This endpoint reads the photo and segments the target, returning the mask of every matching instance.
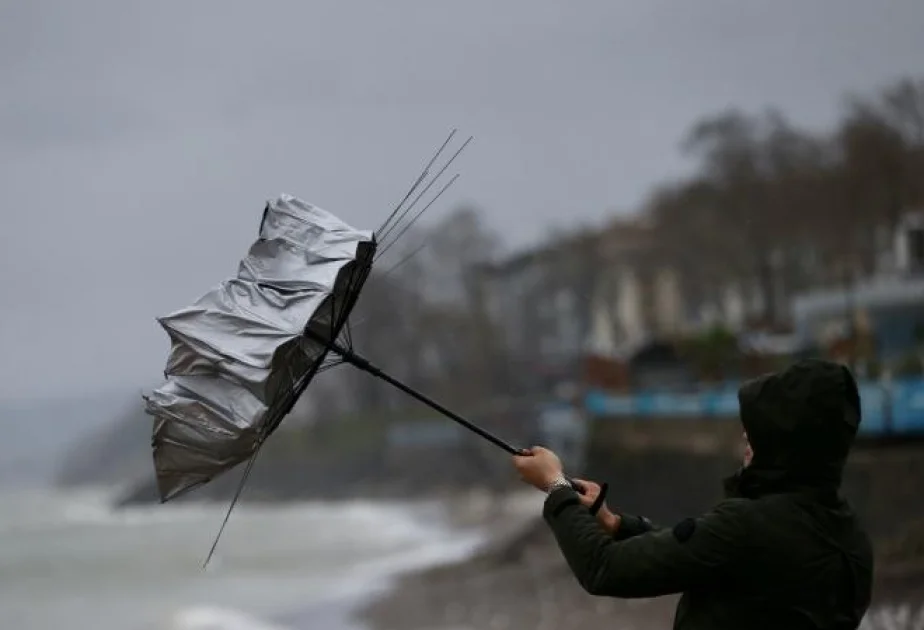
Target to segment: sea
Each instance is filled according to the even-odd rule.
[[[111,490],[95,489],[67,492],[44,489],[0,490],[0,630],[358,630],[363,627],[349,613],[365,599],[384,590],[399,573],[466,557],[487,539],[481,528],[458,528],[447,505],[438,501],[396,502],[311,502],[276,505],[240,504],[234,511],[210,565],[202,567],[227,506],[195,503],[113,509]]]

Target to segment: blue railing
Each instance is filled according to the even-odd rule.
[[[585,409],[591,415],[601,417],[671,417],[712,418],[729,419],[738,417],[737,384],[727,384],[716,388],[692,393],[644,392],[632,395],[616,395],[601,391],[592,391],[585,396]],[[908,434],[924,434],[924,378],[907,378],[893,381],[888,387],[879,382],[869,381],[859,383],[863,419],[860,432],[871,435]]]
[[[715,418],[721,420],[736,419],[738,415],[737,384],[733,382],[694,393],[645,392],[632,395],[616,395],[603,391],[592,391],[586,395],[584,402],[586,412],[589,416],[616,419],[629,417],[646,418],[662,417],[681,418]],[[906,435],[924,435],[924,377],[894,380],[888,388],[878,382],[868,381],[859,384],[863,417],[860,430],[863,434],[871,436]],[[388,427],[387,440],[390,446],[406,448],[427,448],[456,446],[468,437],[459,426],[439,417],[427,422],[413,422],[394,424]],[[561,407],[559,403],[540,407],[537,422],[542,425],[542,416]]]

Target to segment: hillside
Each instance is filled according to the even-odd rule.
[[[67,397],[55,397],[51,395],[43,398],[0,401],[0,485],[27,484],[47,484],[55,478],[59,464],[79,438],[98,430],[114,419],[125,396],[118,397],[109,392],[97,392],[81,396]]]
[[[121,405],[119,411],[112,416],[109,422],[81,437],[70,447],[58,466],[55,480],[57,484],[63,487],[90,485],[116,485],[132,482],[151,473],[150,437],[152,427],[151,418],[144,413],[142,399],[138,397]]]
[[[471,436],[452,448],[387,448],[385,436],[387,423],[382,417],[355,421],[344,420],[321,427],[283,427],[267,441],[255,464],[241,499],[245,501],[285,501],[315,499],[336,500],[362,497],[405,498],[438,495],[471,489],[505,490],[520,483],[510,471],[507,458],[491,445]],[[203,500],[226,501],[233,497],[243,467],[234,470],[195,490],[180,500]],[[151,503],[158,499],[153,478],[149,471],[140,481],[129,487],[118,502],[123,505]]]

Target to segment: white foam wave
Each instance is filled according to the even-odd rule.
[[[178,612],[163,626],[163,630],[290,630],[287,627],[267,622],[239,611],[225,608],[201,606],[184,609]]]
[[[4,509],[0,515],[0,533],[28,530],[33,531],[68,525],[99,522],[105,520],[111,511],[112,494],[110,490],[98,489],[88,489],[70,492],[55,492],[44,489],[30,489],[28,490],[7,490],[0,496]]]
[[[227,506],[220,504],[185,504],[111,509],[112,492],[96,490],[64,493],[5,493],[0,498],[0,556],[21,581],[0,596],[0,607],[30,621],[24,628],[51,628],[66,618],[79,627],[126,628],[160,619],[159,625],[145,625],[143,630],[224,628],[250,630],[285,628],[277,621],[288,611],[319,605],[322,612],[337,600],[352,601],[386,587],[391,577],[400,572],[466,556],[480,541],[480,536],[448,529],[444,510],[431,503],[358,501],[343,503],[317,502],[276,505],[243,504],[235,512],[207,575],[200,568]],[[29,580],[43,580],[41,592],[29,587]],[[109,610],[103,618],[95,610]],[[276,625],[261,619],[276,619]]]
[[[470,556],[482,543],[484,539],[483,535],[476,533],[465,535],[458,535],[436,540],[412,550],[397,552],[368,561],[359,565],[336,586],[329,591],[330,596],[339,597],[372,593],[387,588],[393,578],[407,572],[441,564],[461,560]]]
[[[112,508],[116,494],[111,488],[94,488],[68,492],[55,492],[46,490],[15,492],[5,492],[0,496],[4,509],[0,517],[0,533],[24,530],[35,531],[79,526],[112,527],[141,526],[199,521],[221,515],[227,508],[227,504],[200,502],[128,507],[120,509]],[[356,500],[348,502],[323,502],[319,501],[261,505],[243,504],[236,507],[234,519],[258,519],[269,515],[304,521],[329,520],[334,511],[341,525],[346,528],[375,522],[387,525],[389,534],[404,538],[420,529],[415,523],[403,517],[409,510],[420,510],[425,506],[411,502],[381,502]]]
[[[387,588],[393,578],[405,572],[467,557],[482,541],[482,536],[475,533],[463,536],[446,536],[443,540],[435,541],[408,552],[397,552],[362,563],[336,581],[328,584],[321,601],[314,601],[314,606],[322,605],[326,602],[343,601],[355,601],[360,597],[369,597]],[[267,621],[239,610],[209,606],[193,606],[178,611],[170,620],[165,630],[292,630],[290,625]],[[338,630],[333,627],[325,630]]]
[[[375,507],[361,502],[345,508],[347,512],[360,519],[375,519],[377,527],[392,530],[387,539],[395,540],[395,534],[399,532],[414,540],[414,546],[397,546],[391,551],[357,563],[349,570],[326,582],[323,593],[316,593],[316,598],[303,599],[300,608],[309,603],[313,608],[335,602],[354,602],[387,589],[395,577],[406,572],[462,559],[472,554],[484,541],[484,535],[476,531],[462,533],[439,527],[427,527],[420,518],[419,509],[416,515],[405,508],[395,508],[392,521],[382,520],[382,506]],[[170,630],[282,630],[290,627],[276,622],[272,623],[237,610],[204,606],[194,606],[180,611],[174,616]],[[278,619],[280,615],[278,609],[272,615]]]

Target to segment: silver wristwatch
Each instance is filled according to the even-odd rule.
[[[547,494],[550,494],[556,490],[560,488],[570,488],[571,484],[568,480],[563,474],[559,474],[548,486],[546,489]]]

